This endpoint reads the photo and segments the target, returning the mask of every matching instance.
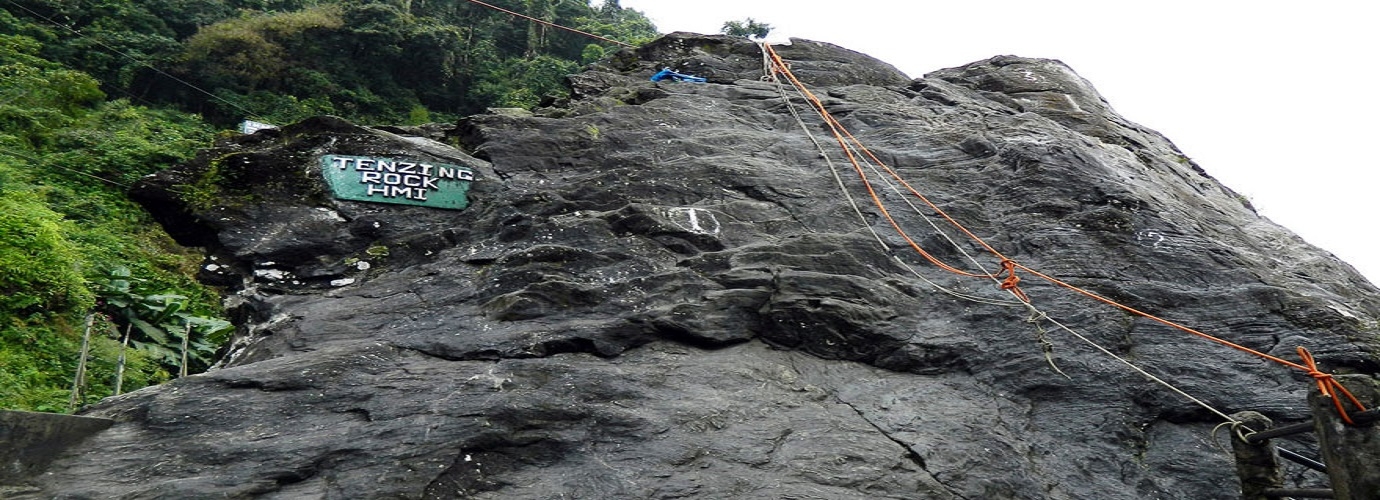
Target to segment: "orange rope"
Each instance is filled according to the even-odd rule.
[[[787,65],[769,45],[764,45],[773,63],[775,71],[784,74],[820,114],[830,128],[831,133],[839,144],[858,175],[874,205],[888,222],[909,246],[931,263],[949,272],[968,277],[977,277],[998,279],[1000,275],[965,271],[952,266],[940,260],[928,252],[909,236],[886,208],[866,174],[845,137],[850,139],[876,163],[884,165],[840,124],[827,110],[821,100],[806,88],[789,69]],[[957,224],[954,220],[933,204],[925,200],[927,204],[936,210],[952,223]],[[1015,290],[1018,297],[1023,297],[1025,293]],[[976,237],[969,233],[969,237]]]
[[[1353,423],[1343,407],[1340,396],[1344,396],[1355,408],[1365,412],[1365,406],[1331,375],[1318,370],[1311,354],[1304,347],[1297,347],[1303,363],[1296,363],[1228,341],[1172,321],[1141,311],[1039,272],[1007,257],[952,217],[913,187],[869,150],[827,111],[822,101],[806,88],[769,44],[763,44],[773,64],[773,70],[786,76],[797,89],[801,91],[823,118],[855,169],[876,207],[906,242],[929,261],[942,269],[965,276],[1000,279],[999,287],[1010,292],[1024,303],[1030,303],[1027,294],[1019,288],[1020,279],[1015,270],[1021,269],[1054,284],[1124,311],[1225,346],[1289,367],[1307,372],[1309,376],[1315,379],[1322,394],[1332,399],[1337,410],[1346,423]],[[872,161],[944,219],[994,256],[1000,259],[1002,270],[996,274],[972,273],[955,268],[940,261],[921,248],[900,226],[887,210],[849,146],[849,140]]]
[[[1020,277],[1016,274],[1015,270],[1018,264],[1014,260],[1007,259],[1002,261],[1003,270],[1001,274],[1005,274],[1006,278],[1001,281],[1000,289],[1009,291],[1013,294],[1020,300],[1026,303],[1030,302],[1029,298],[1024,291],[1019,288]]]
[[[1341,399],[1338,395],[1344,395],[1354,407],[1361,411],[1366,411],[1365,406],[1337,380],[1331,375],[1318,370],[1313,357],[1308,350],[1301,346],[1296,349],[1307,368],[1310,374],[1317,382],[1320,392],[1331,400],[1336,410],[1345,423],[1349,425],[1356,425],[1344,408]]]
[[[1305,371],[1318,382],[1319,389],[1325,395],[1333,398],[1336,407],[1343,420],[1351,425],[1352,421],[1343,408],[1340,401],[1334,395],[1339,394],[1345,396],[1359,411],[1366,411],[1365,406],[1352,394],[1329,374],[1319,371],[1316,366],[1310,353],[1303,347],[1297,347],[1303,363],[1295,363],[1203,332],[1120,303],[1035,270],[1019,263],[1014,263],[1016,267],[1056,285],[1127,312],[1242,352],[1247,353],[1289,367]]]
[[[1108,305],[1115,307],[1127,312],[1200,337],[1277,363],[1308,372],[1308,367],[1237,344],[1231,342],[1134,308],[1039,272],[1017,262],[1016,266],[1051,283],[1065,288]]]

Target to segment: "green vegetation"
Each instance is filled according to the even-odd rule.
[[[143,295],[136,293],[135,283],[142,280],[135,279],[128,268],[116,267],[110,271],[107,279],[99,283],[99,293],[102,303],[102,310],[118,323],[125,325],[125,334],[120,338],[165,366],[178,368],[183,372],[203,370],[211,364],[216,347],[227,339],[231,324],[223,319],[198,316],[188,310],[189,297],[170,293]]]
[[[763,23],[755,20],[750,17],[742,21],[729,21],[725,22],[721,29],[721,33],[732,36],[735,36],[758,39],[763,39],[768,35],[772,28],[769,24]]]
[[[560,95],[562,77],[616,49],[615,45],[533,23],[468,2],[329,0],[5,0],[0,13],[0,408],[66,411],[88,315],[94,318],[81,405],[114,394],[119,360],[124,359],[121,390],[128,391],[206,369],[230,331],[219,309],[219,293],[194,281],[200,255],[176,245],[124,191],[141,177],[188,159],[220,130],[247,118],[270,123],[287,123],[322,113],[373,124],[414,124],[447,120],[493,107],[532,107],[547,95]],[[631,44],[643,43],[658,35],[646,17],[608,0],[597,6],[573,0],[487,0],[494,5]]]
[[[106,93],[133,95],[159,105],[174,105],[225,126],[246,118],[272,123],[286,123],[317,114],[332,114],[367,123],[409,123],[424,115],[433,121],[479,112],[490,106],[531,107],[547,94],[561,94],[560,78],[616,48],[613,44],[534,23],[469,2],[265,0],[4,0],[15,5],[9,23],[0,18],[0,31],[12,31],[43,43],[42,56],[95,77]],[[494,5],[633,45],[656,37],[655,27],[641,14],[608,0],[596,8],[581,0],[489,0]]]
[[[132,105],[126,100],[107,101],[95,78],[39,56],[44,45],[26,35],[0,34],[0,407],[54,411],[66,410],[87,313],[100,313],[93,338],[85,393],[93,400],[112,393],[119,350],[115,335],[121,321],[109,319],[104,290],[95,285],[110,268],[135,269],[149,290],[174,290],[184,297],[190,315],[210,319],[219,314],[216,294],[190,279],[199,259],[172,243],[141,209],[126,199],[123,187],[141,176],[187,158],[211,138],[212,128],[184,113]],[[164,381],[180,365],[149,356],[146,349],[126,355],[125,388],[133,389]],[[206,369],[205,356],[193,369]]]

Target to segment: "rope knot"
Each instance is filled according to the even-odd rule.
[[[1325,382],[1334,378],[1331,374],[1323,372],[1319,370],[1315,367],[1311,367],[1306,374],[1311,377],[1320,382]]]
[[[1021,279],[1016,273],[1016,262],[1010,259],[1005,259],[1001,262],[1002,270],[995,277],[1000,277],[1005,276],[999,286],[1000,289],[1009,291],[1022,301],[1028,303],[1030,298],[1018,287]]]
[[[1330,374],[1320,371],[1317,367],[1314,357],[1305,347],[1300,346],[1295,349],[1303,362],[1303,368],[1309,376],[1316,380],[1319,390],[1323,395],[1331,400],[1341,419],[1348,425],[1355,425],[1355,423],[1344,408],[1342,400],[1343,395],[1355,408],[1361,411],[1366,411],[1365,406],[1344,386]]]

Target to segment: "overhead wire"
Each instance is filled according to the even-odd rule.
[[[60,165],[53,164],[48,166],[50,166],[84,176],[127,189],[131,187],[131,185],[108,179],[92,174]],[[31,162],[38,163],[42,161],[22,153],[6,148],[0,147],[0,154],[6,154],[24,159]]]
[[[532,22],[576,33],[584,36],[619,45],[628,48],[633,48],[634,45],[624,42],[608,38],[595,34],[561,25],[555,23],[530,16],[500,7],[477,0],[466,0],[471,3],[492,9],[507,14],[522,18]]]
[[[208,96],[212,99],[229,105],[245,113],[246,118],[259,119],[256,114],[244,107],[164,71],[145,61],[139,59],[102,41],[91,38],[82,33],[78,30],[67,25],[56,21],[12,0],[4,0],[9,4],[19,8],[38,18],[67,31],[80,38],[96,44],[118,55],[145,67],[161,75]]]

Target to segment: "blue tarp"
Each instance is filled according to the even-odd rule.
[[[652,76],[650,80],[655,82],[669,79],[674,81],[700,83],[706,82],[706,78],[683,74],[673,71],[669,68],[663,68],[662,70]]]

